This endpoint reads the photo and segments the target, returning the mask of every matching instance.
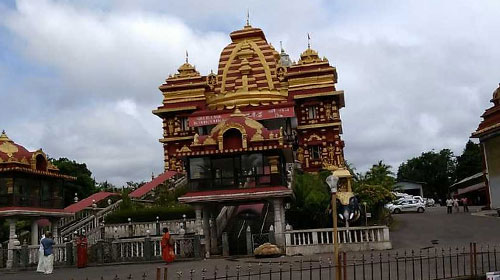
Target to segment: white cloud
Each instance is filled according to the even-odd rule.
[[[151,171],[160,172],[162,167],[161,123],[150,111],[161,103],[161,94],[156,87],[184,61],[184,51],[189,50],[190,60],[203,75],[217,68],[220,51],[229,41],[228,33],[243,26],[247,6],[250,10],[252,25],[263,28],[269,42],[278,47],[280,39],[295,61],[307,45],[306,32],[312,33],[312,46],[337,67],[339,78],[338,89],[345,90],[346,106],[342,111],[347,159],[362,171],[381,159],[397,168],[402,161],[431,149],[450,148],[459,153],[478,123],[500,78],[500,38],[496,35],[499,24],[500,2],[492,0],[400,1],[393,0],[373,1],[272,1],[127,1],[32,1],[18,0],[16,9],[0,7],[0,24],[9,34],[8,49],[32,68],[20,69],[14,64],[0,63],[0,72],[8,75],[0,77],[0,87],[5,89],[10,104],[0,114],[0,125],[7,129],[12,138],[31,147],[42,147],[53,156],[63,156],[87,163],[100,181],[105,180],[120,184],[126,181],[148,179]]]

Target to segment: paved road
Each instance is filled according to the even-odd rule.
[[[447,214],[446,207],[431,207],[426,209],[426,213],[405,213],[392,216],[396,219],[395,229],[390,234],[394,249],[419,249],[432,246],[459,246],[466,245],[471,242],[490,244],[500,244],[500,219],[493,217],[478,216],[463,212],[461,207],[459,213]],[[478,207],[471,207],[470,212],[476,212],[481,209]],[[438,243],[437,245],[432,242],[433,240]]]
[[[500,218],[477,216],[460,212],[448,215],[445,207],[436,207],[428,208],[426,212],[421,214],[413,213],[407,213],[395,215],[396,227],[390,234],[393,243],[394,251],[417,249],[432,247],[462,246],[474,241],[479,243],[500,244]],[[114,279],[116,274],[122,280],[131,275],[133,279],[143,279],[142,277],[146,272],[146,279],[155,279],[155,272],[157,267],[165,267],[161,262],[151,264],[140,264],[91,267],[83,269],[65,268],[56,269],[53,275],[41,275],[31,271],[12,273],[0,273],[0,280],[38,280],[42,279],[53,280],[85,280]],[[219,275],[226,273],[224,268],[228,267],[234,275],[238,266],[241,266],[240,275],[245,275],[248,271],[249,264],[253,273],[259,270],[259,261],[253,258],[242,258],[238,259],[214,259],[191,262],[177,262],[168,266],[169,279],[177,279],[176,271],[183,271],[183,279],[188,279],[189,271],[194,268],[198,276],[194,279],[201,279],[200,272],[202,268],[207,268],[207,276],[213,276],[214,267],[218,267]],[[271,265],[274,271],[279,270],[279,261],[283,262],[282,270],[288,270],[291,266],[295,271],[301,267],[300,259],[306,260],[302,265],[307,269],[309,257],[304,258],[298,257],[284,257],[276,259],[268,259],[260,260],[263,264],[261,268],[262,272],[269,271],[269,261],[273,261]],[[324,266],[329,255],[312,257],[314,268],[319,266],[318,258],[322,257]],[[361,253],[355,254],[350,253],[348,259],[359,261]],[[329,272],[327,268],[322,273],[326,280]],[[478,207],[471,207],[471,212],[478,211]],[[285,272],[282,279],[288,279]],[[312,279],[319,279],[316,275]],[[295,276],[299,272],[294,272]]]

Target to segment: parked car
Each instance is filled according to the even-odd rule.
[[[425,203],[417,199],[406,199],[408,200],[403,200],[395,201],[394,203],[390,203],[385,206],[391,213],[398,214],[402,212],[416,212],[421,213],[425,212]]]

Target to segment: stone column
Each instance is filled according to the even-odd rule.
[[[200,234],[202,231],[203,233],[202,222],[202,206],[200,205],[195,205],[195,234]]]
[[[17,241],[16,236],[16,223],[17,219],[13,218],[9,218],[11,219],[7,219],[7,220],[9,224],[9,235],[8,250],[6,267],[8,268],[12,268],[13,267],[14,253],[14,249],[16,241]]]
[[[282,217],[282,212],[284,215],[283,200],[278,198],[273,200],[274,218],[274,231],[275,235],[276,245],[280,246],[284,246],[284,235],[283,237],[284,231],[283,232],[284,227],[284,221]]]
[[[205,257],[209,257],[210,255],[210,247],[211,249],[210,243],[211,245],[210,233],[209,218],[210,214],[208,209],[209,208],[205,207],[203,209],[203,231],[205,247],[205,251],[206,255]]]
[[[211,254],[218,254],[218,241],[217,230],[216,219],[213,215],[213,211],[211,214],[210,221],[210,226],[211,250]]]
[[[31,227],[31,245],[38,245],[39,243],[39,238],[38,240],[39,233],[39,229],[36,218],[31,221],[32,222]]]
[[[59,220],[61,218],[55,218],[51,219],[51,228],[53,239],[56,243],[57,244],[63,243],[58,239],[59,237],[59,226],[58,228]]]

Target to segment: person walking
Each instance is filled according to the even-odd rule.
[[[42,244],[42,240],[45,239],[45,234],[42,234],[40,241],[39,252],[38,264],[37,269],[36,271],[40,273],[44,273],[44,248]]]
[[[452,213],[453,201],[450,196],[446,201],[447,210],[447,214],[451,214]]]
[[[55,243],[53,239],[52,238],[52,233],[50,232],[46,232],[45,237],[41,242],[43,246],[44,250],[44,254],[43,267],[44,274],[52,274],[53,270],[53,260],[54,262],[53,246]]]
[[[456,197],[453,201],[453,205],[457,213],[459,212],[459,201]]]
[[[465,213],[468,213],[469,212],[468,205],[468,201],[467,197],[464,197],[462,200],[463,209]]]
[[[162,255],[163,260],[168,264],[168,263],[173,262],[175,258],[174,245],[175,243],[168,230],[168,228],[164,228],[163,231],[163,236],[161,241]]]

